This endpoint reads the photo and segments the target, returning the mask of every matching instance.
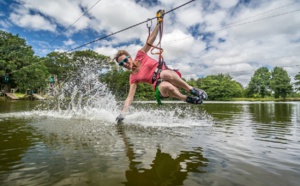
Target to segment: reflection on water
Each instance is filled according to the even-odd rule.
[[[10,100],[6,99],[2,100],[0,98],[0,113],[18,112],[21,111],[30,111],[34,109],[35,109],[36,106],[42,103],[43,102],[35,101],[36,102],[32,101],[14,100]]]
[[[159,184],[170,185],[180,185],[187,179],[190,173],[204,173],[208,160],[202,156],[202,147],[185,147],[185,134],[167,127],[164,131],[158,128],[145,128],[138,126],[121,126],[109,125],[93,121],[81,120],[38,119],[33,122],[29,120],[25,122],[18,124],[16,118],[11,118],[11,122],[0,121],[1,131],[1,135],[4,141],[22,142],[18,144],[9,143],[1,147],[1,151],[0,158],[1,162],[0,175],[1,185],[64,185],[68,184],[83,185],[125,185],[155,185]]]
[[[235,183],[249,184],[246,180],[250,177],[255,177],[255,179],[251,179],[251,185],[278,185],[297,185],[299,181],[300,171],[300,160],[299,156],[300,150],[300,143],[299,122],[300,102],[290,103],[281,103],[277,102],[257,103],[247,102],[241,103],[224,103],[223,107],[229,108],[235,105],[240,109],[235,109],[235,111],[224,109],[216,114],[209,112],[215,119],[215,126],[213,136],[209,136],[209,141],[213,143],[213,151],[220,153],[226,152],[221,164],[219,170],[217,170],[218,174],[222,175],[224,171],[228,171],[228,165],[231,169],[230,174]],[[208,106],[213,111],[214,104],[205,104],[205,110]],[[211,159],[210,156],[205,156],[210,160],[210,164],[215,164],[214,159]],[[222,118],[222,114],[228,115]],[[224,185],[230,185],[231,181]],[[248,176],[237,176],[239,175],[250,175]]]
[[[213,116],[214,119],[219,120],[230,120],[235,117],[235,116],[240,114],[243,110],[244,105],[242,104],[233,104],[229,103],[219,102],[220,103],[208,104],[204,105],[204,109],[201,109],[206,111]]]
[[[250,112],[254,121],[253,126],[255,128],[255,132],[259,140],[263,140],[270,141],[277,143],[287,143],[287,141],[292,134],[290,128],[293,124],[292,119],[293,109],[296,106],[292,104],[277,103],[279,104],[256,104],[249,107]]]
[[[97,117],[90,119],[85,115],[81,117],[60,117],[57,113],[33,111],[33,102],[17,102],[9,102],[9,109],[5,109],[6,102],[0,102],[0,185],[165,185],[292,185],[298,185],[300,174],[300,103],[278,103],[274,102],[262,103],[240,102],[209,103],[193,107],[182,104],[169,105],[173,112],[161,116],[162,123],[156,118],[142,117],[147,110],[155,114],[161,112],[155,110],[154,105],[135,105],[137,114],[132,114],[124,125],[118,126],[108,120],[104,121],[96,118],[106,117],[99,112]],[[192,125],[186,123],[185,120],[192,121]],[[162,110],[166,112],[168,105]],[[213,118],[208,119],[207,114]]]
[[[0,173],[1,173],[12,170],[17,170],[22,159],[21,155],[25,153],[27,149],[31,147],[33,145],[32,142],[31,138],[33,135],[31,131],[23,120],[16,120],[12,121],[8,120],[5,123],[5,125],[1,124],[0,127],[1,130],[0,135],[0,143],[1,141],[0,150]]]
[[[295,113],[292,112],[292,109],[296,106],[292,104],[281,103],[273,104],[267,104],[261,103],[259,104],[254,104],[249,106],[249,110],[252,115],[254,120],[260,123],[264,123],[269,124],[273,122],[274,123],[290,123],[292,118],[291,115]]]
[[[120,125],[118,127],[118,132],[124,142],[126,151],[126,155],[129,160],[129,169],[125,173],[127,181],[123,183],[126,185],[182,185],[187,178],[188,174],[192,172],[197,173],[204,173],[205,171],[200,168],[205,167],[208,161],[202,154],[202,147],[194,148],[193,147],[193,151],[181,151],[177,157],[173,158],[170,154],[162,152],[160,148],[157,148],[155,156],[151,164],[151,169],[140,168],[142,163],[143,162],[136,161],[135,157],[138,155],[134,151],[134,144],[130,142],[130,138],[126,137],[124,126]]]

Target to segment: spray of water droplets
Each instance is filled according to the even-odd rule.
[[[23,114],[26,115],[45,117],[50,117],[68,119],[80,119],[100,121],[104,123],[116,124],[115,118],[119,115],[123,102],[116,101],[115,96],[110,92],[105,83],[99,81],[99,78],[101,66],[99,64],[89,61],[81,64],[77,71],[73,72],[66,81],[51,89],[50,95],[54,95],[48,98],[36,111]],[[161,107],[157,107],[155,103],[143,104],[133,104],[125,118],[124,123],[127,124],[134,124],[146,126],[170,127],[177,126],[187,127],[192,126],[211,126],[212,122],[212,118],[198,105],[192,105],[182,102],[178,103],[165,104]]]

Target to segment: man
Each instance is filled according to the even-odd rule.
[[[136,90],[138,83],[145,83],[152,84],[152,87],[158,91],[159,97],[165,98],[170,97],[179,99],[188,103],[195,104],[200,104],[204,101],[202,100],[207,98],[207,94],[202,90],[193,87],[189,85],[179,77],[177,73],[173,70],[169,69],[164,65],[158,69],[162,71],[160,73],[154,73],[157,71],[159,65],[157,61],[148,56],[147,54],[155,40],[158,34],[159,26],[162,21],[163,14],[157,15],[157,21],[158,21],[156,26],[148,38],[147,43],[138,51],[135,59],[132,59],[131,55],[127,51],[123,50],[118,51],[114,58],[119,65],[131,71],[129,82],[130,86],[129,92],[120,115],[116,119],[119,124],[124,118],[124,116],[133,101]],[[190,92],[194,97],[181,94],[178,88],[182,88]],[[155,79],[153,76],[155,75]]]

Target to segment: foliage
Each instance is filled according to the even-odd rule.
[[[222,99],[224,100],[228,100],[234,97],[241,97],[243,89],[240,83],[235,81],[228,75],[218,74],[220,75],[212,75],[204,78],[200,78],[196,80],[191,78],[187,83],[192,86],[201,88],[205,90],[208,94],[211,100],[218,100]],[[100,76],[100,80],[106,83],[109,88],[118,100],[122,100],[126,99],[129,89],[129,85],[128,78],[129,80],[130,71],[126,71],[116,68]],[[155,100],[155,93],[150,85],[146,84],[138,84],[137,91],[135,97],[136,100]],[[183,90],[183,94],[187,94],[187,92]]]
[[[34,56],[34,52],[32,49],[32,47],[27,45],[25,40],[16,35],[2,31],[0,31],[0,81],[3,82],[3,79],[8,79],[8,81],[4,81],[8,87],[16,87],[20,89],[18,90],[24,92],[28,89],[37,90],[41,88],[45,88],[47,85],[46,79],[49,74],[47,69],[41,62],[41,58]]]
[[[66,79],[68,75],[68,72],[72,71],[73,69],[71,62],[70,56],[65,52],[51,52],[43,59],[44,61],[45,66],[47,67],[50,74],[52,75],[56,75],[57,82],[58,81],[62,81]]]
[[[295,88],[296,91],[300,91],[300,72],[298,72],[298,73],[295,77],[294,79],[296,80],[295,84],[294,82]]]
[[[27,89],[32,90],[36,93],[37,93],[42,89],[46,88],[48,84],[47,82],[48,76],[49,78],[49,73],[46,66],[37,60],[33,65],[26,67],[21,69],[15,73],[14,74],[15,80],[16,78],[16,83],[21,92],[26,92]]]
[[[99,80],[105,83],[119,101],[126,99],[129,89],[129,79],[130,71],[125,71],[119,67],[106,56],[97,53],[91,50],[78,51],[72,52],[51,52],[46,57],[42,57],[35,56],[31,46],[27,45],[25,40],[16,35],[11,34],[4,31],[0,31],[0,85],[5,84],[6,87],[19,88],[19,91],[47,89],[50,76],[54,76],[56,80],[60,82],[67,81],[69,77],[80,75],[78,71],[82,66],[89,66],[89,68],[101,73]],[[191,79],[187,81],[189,85],[203,89],[207,92],[210,100],[229,100],[235,98],[241,97],[245,95],[250,98],[264,98],[270,96],[273,92],[275,98],[281,97],[285,99],[287,95],[295,97],[300,96],[296,92],[292,92],[292,85],[287,73],[283,68],[275,67],[271,73],[268,68],[262,67],[256,71],[251,79],[247,88],[243,89],[242,85],[234,80],[230,75],[226,74],[211,75],[203,78]],[[152,86],[147,84],[138,84],[137,91],[135,95],[135,100],[155,100],[155,91],[153,91]],[[295,77],[295,81],[294,85],[296,91],[300,91],[300,71]],[[181,90],[183,94],[188,94],[186,90]]]
[[[110,90],[115,95],[117,99],[125,99],[128,93],[129,89],[129,85],[128,81],[130,72],[128,71],[124,71],[121,69],[114,68],[106,73],[101,75],[99,79],[101,80],[99,81],[106,83],[106,84]]]
[[[124,71],[123,69],[119,68],[113,68],[112,70],[100,76],[100,81],[106,83],[108,87],[116,97],[118,100],[122,100],[126,99],[127,96],[129,91],[129,81],[130,71]],[[144,84],[140,83],[137,87],[137,91],[135,95],[135,99],[138,100],[154,100],[155,98],[155,92],[153,91],[152,86],[148,84]]]
[[[242,87],[238,82],[234,81],[230,75],[219,74],[217,75],[211,75],[204,78],[199,79],[200,83],[201,81],[201,85],[200,87],[206,91],[208,95],[210,100],[226,100],[230,99],[234,97],[241,97],[242,95],[243,88]]]
[[[248,86],[246,93],[247,97],[257,97],[254,95],[260,95],[261,98],[263,98],[267,95],[270,95],[270,92],[268,91],[270,82],[271,74],[268,69],[267,67],[262,67],[255,71],[254,75],[251,79]]]
[[[83,51],[76,51],[72,53],[72,59],[77,65],[81,66],[82,64],[91,63],[105,64],[103,63],[109,60],[109,57],[99,54],[91,50],[85,50]]]
[[[277,98],[281,97],[285,99],[287,95],[291,93],[292,91],[291,79],[290,79],[286,70],[285,70],[281,67],[275,67],[272,72],[271,74],[272,76],[270,83],[270,87],[274,92],[274,97]]]
[[[46,58],[44,58],[45,64],[49,70],[50,74],[56,76],[57,81],[65,81],[70,75],[70,73],[77,72],[77,70],[81,67],[85,65],[92,65],[96,66],[97,65],[99,71],[101,71],[102,67],[106,66],[109,59],[107,56],[102,55],[90,50],[86,50],[84,51],[76,51],[71,53],[63,52],[52,52],[48,54]]]

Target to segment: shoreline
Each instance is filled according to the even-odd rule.
[[[288,98],[284,99],[280,98],[233,98],[229,100],[208,100],[204,102],[224,102],[222,103],[231,102],[296,102],[300,101],[300,98]],[[156,103],[156,100],[135,100],[134,103]],[[24,95],[26,94],[15,94],[19,99],[13,101],[24,100],[30,100]],[[161,102],[170,103],[184,103],[186,102],[174,100],[164,100]],[[0,99],[1,100],[13,100],[5,96],[1,96]],[[119,101],[122,102],[122,101],[123,100]],[[37,100],[39,99],[34,99]]]

